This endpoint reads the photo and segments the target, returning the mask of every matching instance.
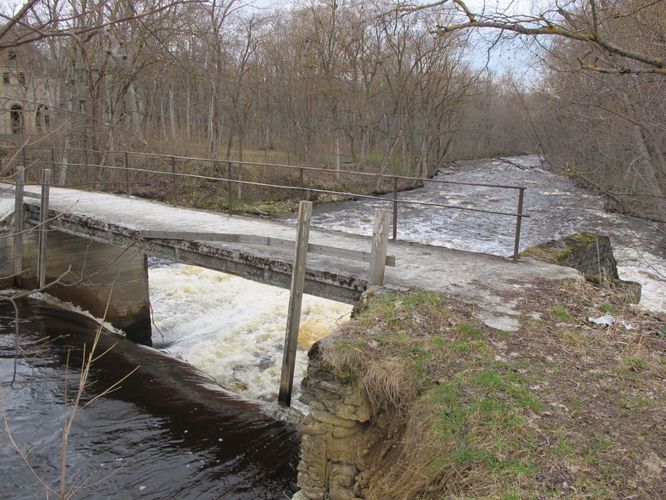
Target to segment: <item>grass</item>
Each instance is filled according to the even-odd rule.
[[[563,322],[571,322],[572,319],[570,314],[566,307],[556,306],[549,310],[550,317],[554,319]]]
[[[612,304],[608,302],[604,302],[600,304],[599,308],[603,311],[610,314],[615,315],[616,315],[620,314],[620,310],[615,306]]]
[[[248,200],[241,200],[231,204],[233,212],[237,213],[266,216],[281,216],[298,211],[298,203],[290,200],[282,201],[253,202]],[[217,209],[221,211],[226,211],[230,208],[227,199],[219,199],[217,205]]]
[[[658,424],[666,396],[666,347],[663,342],[663,317],[651,317],[624,305],[608,290],[586,283],[554,284],[534,296],[534,303],[525,305],[527,311],[547,311],[543,320],[528,320],[518,332],[502,332],[487,327],[473,319],[471,308],[442,295],[423,291],[381,294],[371,297],[366,308],[338,334],[326,341],[323,358],[332,372],[349,381],[366,396],[375,420],[382,423],[384,454],[369,459],[361,490],[367,498],[417,498],[470,497],[515,498],[561,496],[587,497],[636,495],[646,497],[663,497],[666,492],[658,474],[644,474],[643,457],[666,455],[666,431]],[[621,317],[636,327],[629,332],[620,325],[602,329],[590,326],[585,319],[600,309]]]

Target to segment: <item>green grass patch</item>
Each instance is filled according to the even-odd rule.
[[[466,338],[471,339],[477,340],[485,338],[484,332],[481,328],[480,325],[475,322],[470,321],[466,321],[457,325],[456,330],[460,334]]]
[[[603,311],[614,315],[618,315],[620,312],[618,308],[608,302],[604,302],[600,304],[599,308]]]
[[[641,357],[635,356],[627,356],[622,360],[621,365],[623,369],[630,372],[639,373],[643,371],[647,368],[647,364],[645,360]]]
[[[557,306],[550,309],[549,313],[552,319],[563,322],[567,322],[567,323],[572,321],[572,317],[569,311],[566,307],[561,306]]]
[[[231,206],[234,213],[239,213],[255,215],[276,216],[284,215],[298,211],[298,203],[295,201],[260,201],[256,202],[243,200],[239,201],[233,201]],[[229,210],[228,201],[225,199],[220,199],[217,204],[217,209],[224,211]]]

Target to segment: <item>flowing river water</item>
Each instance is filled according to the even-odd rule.
[[[144,348],[110,336],[100,350],[116,344],[108,354],[94,363],[90,384],[82,393],[86,402],[139,365],[140,369],[122,383],[122,387],[82,410],[74,421],[67,454],[67,477],[71,484],[82,486],[81,498],[286,498],[295,488],[299,437],[295,426],[274,415],[289,292],[213,271],[152,259],[149,274],[153,312],[155,349]],[[14,332],[15,312],[8,303],[0,301],[0,411],[8,424],[0,429],[0,468],[4,482],[0,498],[30,498],[43,495],[44,487],[35,478],[35,474],[53,486],[58,482],[65,380],[75,391],[83,342],[89,346],[97,324],[87,317],[41,296],[17,303],[22,353],[17,359]],[[463,162],[457,169],[437,174],[435,180],[526,185],[526,210],[531,216],[524,224],[521,248],[584,229],[611,235],[622,278],[643,283],[643,307],[666,311],[664,239],[650,224],[605,212],[599,197],[575,186],[570,180],[543,170],[537,157],[517,157],[501,161]],[[513,248],[515,219],[452,209],[427,208],[409,202],[422,201],[511,212],[516,210],[516,191],[428,182],[423,188],[401,193],[398,233],[400,239],[509,256]],[[303,307],[295,385],[296,391],[306,368],[306,349],[350,316],[351,306],[306,295]],[[350,201],[316,206],[313,225],[325,228],[370,234],[374,208],[389,206],[383,201]],[[34,475],[14,448],[27,452]],[[33,343],[46,337],[54,339],[47,345]],[[72,353],[66,370],[67,352]]]

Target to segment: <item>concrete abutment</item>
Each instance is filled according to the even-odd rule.
[[[147,260],[145,255],[135,247],[122,248],[59,231],[49,231],[47,248],[46,273],[47,293],[63,301],[69,302],[112,324],[125,332],[128,338],[140,344],[151,345],[151,320]],[[38,289],[38,236],[36,231],[26,231],[23,238],[23,272],[19,281],[21,289]],[[0,247],[3,255],[14,256],[13,237],[0,239]],[[1,270],[3,276],[11,275],[14,269]],[[14,259],[3,259],[4,266],[10,266]]]

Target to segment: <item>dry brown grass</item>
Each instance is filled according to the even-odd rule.
[[[362,387],[372,405],[374,423],[385,432],[385,442],[371,453],[369,470],[363,475],[364,494],[369,498],[396,499],[461,497],[543,497],[547,496],[598,497],[636,496],[646,498],[665,497],[666,435],[662,420],[666,410],[666,331],[664,317],[647,314],[623,302],[622,294],[586,283],[543,283],[531,297],[520,297],[524,313],[540,313],[541,319],[525,319],[518,333],[498,332],[472,321],[471,307],[439,295],[423,292],[383,295],[370,299],[368,308],[324,347],[324,360],[343,377]],[[617,320],[610,329],[591,324],[587,318],[610,312]]]

